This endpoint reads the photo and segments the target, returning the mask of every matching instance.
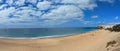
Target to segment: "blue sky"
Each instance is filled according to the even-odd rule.
[[[120,23],[120,0],[0,0],[0,28],[40,28],[57,27],[91,27],[101,25],[107,25],[116,24]]]

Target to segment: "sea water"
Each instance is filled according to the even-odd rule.
[[[27,39],[32,38],[30,39],[34,38],[32,39],[37,38],[44,38],[57,37],[66,36],[80,34],[87,32],[94,31],[98,29],[94,27],[85,27],[83,28],[10,28],[0,29],[0,38],[10,38],[19,39],[23,39],[27,38],[25,39],[29,38]]]

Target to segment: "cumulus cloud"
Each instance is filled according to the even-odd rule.
[[[92,16],[90,17],[92,18],[98,18],[98,16],[96,15]]]
[[[0,18],[0,22],[1,24],[8,23],[10,19],[9,18],[9,14],[13,12],[14,12],[15,8],[13,7],[9,7],[11,8],[5,9],[0,11],[0,16],[1,14]]]
[[[81,9],[79,9],[79,8],[72,5],[63,5],[65,6],[60,6],[60,7],[51,11],[50,12],[50,13],[45,14],[40,18],[43,19],[48,19],[44,21],[47,22],[51,22],[52,21],[53,22],[54,20],[54,24],[56,21],[56,23],[60,23],[67,22],[71,20],[75,20],[79,19],[79,20],[83,18],[84,15]]]
[[[24,5],[25,0],[16,0],[16,2],[14,2],[14,5],[20,6]]]
[[[6,2],[8,5],[12,5],[13,4],[13,0],[6,0],[5,4]]]
[[[40,12],[42,11],[35,11],[35,10],[28,7],[24,8],[23,8],[15,10],[15,12],[11,13],[10,18],[11,16],[10,21],[12,21],[14,23],[30,23],[38,21],[39,18],[42,13]],[[21,11],[21,9],[22,9],[22,10]]]
[[[45,1],[41,2],[38,2],[37,6],[39,9],[40,10],[45,10],[50,8],[51,4],[51,2]]]
[[[54,25],[65,24],[63,23],[69,22],[73,20],[75,20],[82,21],[84,17],[84,11],[82,10],[91,10],[95,8],[96,7],[97,7],[96,1],[94,0],[93,1],[89,0],[6,0],[3,2],[2,2],[3,0],[0,0],[0,3],[2,3],[0,6],[0,24],[4,24],[4,23],[16,25],[14,24],[23,24],[21,23],[28,24],[36,24],[40,25],[38,24],[42,25],[41,24]],[[98,16],[94,16],[95,19]],[[104,0],[99,0],[102,1]]]

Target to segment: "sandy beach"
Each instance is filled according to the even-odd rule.
[[[114,49],[114,45],[116,48],[118,43],[116,42],[120,40],[117,40],[120,35],[119,35],[120,33],[116,32],[112,32],[105,30],[98,30],[96,31],[90,32],[82,34],[76,35],[65,37],[54,38],[44,39],[38,39],[24,40],[8,39],[0,39],[0,51],[111,51]]]

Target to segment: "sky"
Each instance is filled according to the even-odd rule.
[[[119,24],[120,22],[120,0],[0,0],[0,28],[43,28],[60,27],[92,27],[100,25],[106,25]]]

